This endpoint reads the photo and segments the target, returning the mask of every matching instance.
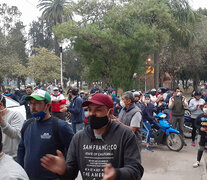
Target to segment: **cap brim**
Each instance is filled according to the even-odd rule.
[[[30,95],[26,97],[25,100],[30,100],[32,98],[39,101],[45,100],[46,99],[36,95]]]
[[[104,106],[106,105],[102,103],[95,100],[88,100],[90,101],[86,101],[82,103],[82,107],[88,106],[88,105],[92,103],[95,104],[103,106]]]

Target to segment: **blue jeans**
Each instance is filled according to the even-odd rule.
[[[74,132],[75,133],[83,129],[84,125],[83,121],[82,123],[72,123],[72,128]]]
[[[151,121],[143,120],[143,125],[146,130],[147,130],[147,134],[146,139],[147,143],[150,143],[150,139],[152,132],[151,125],[153,125],[153,128],[158,129],[156,130],[160,129],[160,127],[157,122],[153,121]]]

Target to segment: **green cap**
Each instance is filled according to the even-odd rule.
[[[46,100],[47,102],[51,102],[51,98],[50,94],[46,91],[38,89],[39,90],[34,91],[31,95],[26,96],[25,100],[30,100],[31,98],[35,98],[34,99],[39,101]]]

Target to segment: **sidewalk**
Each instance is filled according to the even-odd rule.
[[[205,160],[203,160],[204,164],[204,170],[203,174],[201,178],[201,180],[207,180],[207,158],[206,155],[203,159]]]

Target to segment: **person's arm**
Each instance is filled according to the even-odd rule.
[[[24,159],[25,151],[24,142],[22,138],[18,147],[17,154],[17,161],[24,169]]]
[[[134,116],[132,118],[130,125],[130,130],[131,128],[133,132],[136,132],[138,128],[141,128],[141,124],[142,116],[140,112],[136,112]]]
[[[81,104],[82,106],[82,100],[78,98],[77,98],[74,103],[75,103],[73,108],[71,105],[68,107],[68,110],[69,112],[77,114],[81,112],[82,108]]]
[[[57,156],[49,154],[48,154],[42,158],[41,159],[41,165],[45,168],[59,175],[61,180],[74,180],[78,175],[78,171],[79,171],[76,154],[76,149],[74,139],[76,138],[73,138],[70,145],[67,155],[66,162],[63,155],[61,152],[62,151],[57,150]]]
[[[26,101],[25,102],[25,97],[27,96],[23,95],[19,101],[20,105],[24,105]]]
[[[184,108],[188,108],[188,104],[186,99],[183,95],[182,100]]]
[[[4,119],[0,114],[0,125],[4,134],[5,134],[9,137],[12,138],[16,138],[20,139],[21,135],[20,131],[22,127],[24,121],[24,117],[18,112],[14,112],[14,113],[11,118],[12,118],[11,122],[10,124],[4,120]]]
[[[192,112],[197,110],[197,106],[194,104],[194,100],[192,99],[189,104],[189,110]]]
[[[124,166],[121,168],[115,168],[115,180],[128,180],[126,179],[135,180],[140,180],[143,174],[144,170],[140,163],[140,155],[139,146],[138,146],[136,137],[134,133],[132,133],[131,132],[130,137],[128,137],[124,145],[124,155],[123,153],[124,159]]]
[[[60,103],[61,105],[66,104],[66,100],[64,96],[64,95],[61,94],[60,97]]]
[[[168,108],[171,109],[174,107],[174,97],[172,97],[169,99],[169,103]]]
[[[70,143],[74,135],[74,133],[72,129],[68,124],[69,123],[67,123],[63,121],[61,125],[59,125],[59,135],[61,143],[62,143],[67,150],[68,150]]]

